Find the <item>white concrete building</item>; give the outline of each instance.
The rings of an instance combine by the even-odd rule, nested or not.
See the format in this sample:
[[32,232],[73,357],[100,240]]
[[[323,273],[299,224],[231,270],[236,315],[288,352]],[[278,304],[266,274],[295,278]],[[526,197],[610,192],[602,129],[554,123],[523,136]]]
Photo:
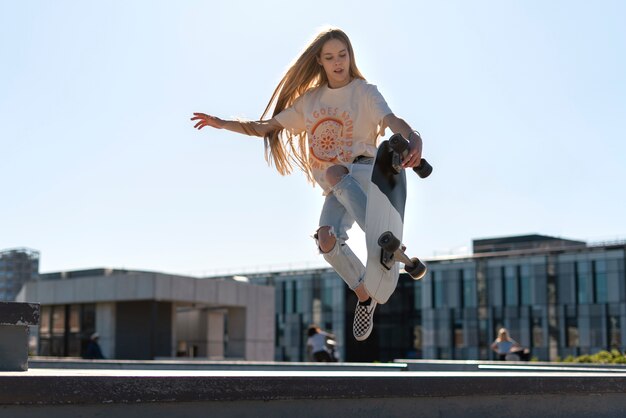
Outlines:
[[81,356],[91,335],[96,332],[100,335],[99,343],[105,357],[119,359],[147,359],[181,357],[193,357],[213,359],[239,359],[251,361],[274,361],[274,343],[275,299],[273,287],[244,283],[232,280],[203,279],[150,272],[103,269],[41,274],[39,279],[25,284],[17,297],[18,301],[41,303],[41,318],[39,328],[32,331],[38,336],[38,355],[67,356]]

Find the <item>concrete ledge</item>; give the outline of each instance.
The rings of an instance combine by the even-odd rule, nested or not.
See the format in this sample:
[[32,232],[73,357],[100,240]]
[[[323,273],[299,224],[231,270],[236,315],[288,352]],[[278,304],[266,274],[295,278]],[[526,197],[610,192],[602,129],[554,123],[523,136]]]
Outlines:
[[23,371],[28,370],[28,349],[29,325],[39,325],[40,304],[8,302],[0,302],[0,371]]
[[0,325],[12,325],[17,326],[38,325],[39,323],[40,309],[40,304],[36,303],[5,302],[0,302]]
[[198,412],[222,417],[267,415],[274,416],[296,415],[300,418],[324,416],[349,416],[388,417],[453,416],[476,417],[492,416],[506,406],[507,416],[539,416],[598,417],[621,416],[626,407],[626,374],[619,375],[566,373],[558,374],[524,373],[463,373],[361,372],[341,373],[319,372],[188,372],[31,370],[25,373],[0,373],[0,411],[15,417],[53,417],[71,413],[89,414],[94,413],[128,416],[149,416],[157,411],[171,417],[189,416]]
[[130,360],[87,360],[76,358],[44,357],[31,357],[29,364],[32,369],[75,369],[96,370],[100,369],[117,370],[204,370],[263,371],[342,371],[399,372],[407,369],[407,365],[401,362],[387,363],[324,363],[302,362],[266,362],[232,361],[174,360],[148,360],[144,361]]
[[405,365],[408,371],[435,372],[455,371],[459,372],[486,371],[519,372],[594,372],[619,373],[626,373],[626,365],[616,364],[602,364],[550,362],[522,362],[500,361],[462,360],[425,360],[399,359],[394,362]]

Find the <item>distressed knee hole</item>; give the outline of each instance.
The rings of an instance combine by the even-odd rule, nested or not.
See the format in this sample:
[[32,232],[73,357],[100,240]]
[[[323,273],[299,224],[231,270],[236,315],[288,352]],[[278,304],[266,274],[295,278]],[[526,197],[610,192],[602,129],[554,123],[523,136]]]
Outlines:
[[332,186],[334,186],[341,181],[342,178],[349,173],[348,169],[344,166],[340,165],[333,165],[326,170],[325,175],[326,181]]
[[324,226],[319,228],[316,234],[319,250],[323,253],[329,253],[334,247],[336,243],[336,239],[334,231],[331,226]]

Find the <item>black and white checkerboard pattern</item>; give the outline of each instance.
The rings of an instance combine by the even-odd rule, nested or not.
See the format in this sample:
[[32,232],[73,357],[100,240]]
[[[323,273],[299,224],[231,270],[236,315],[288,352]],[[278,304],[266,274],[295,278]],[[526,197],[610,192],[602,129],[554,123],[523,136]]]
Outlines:
[[353,327],[353,333],[355,338],[359,341],[367,339],[373,328],[373,316],[377,303],[372,299],[370,299],[367,304],[358,303],[355,312]]

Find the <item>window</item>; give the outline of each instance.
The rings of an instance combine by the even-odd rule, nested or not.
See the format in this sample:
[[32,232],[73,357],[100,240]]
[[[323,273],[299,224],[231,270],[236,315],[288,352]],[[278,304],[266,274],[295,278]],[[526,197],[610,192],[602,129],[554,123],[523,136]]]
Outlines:
[[40,335],[44,336],[49,336],[50,332],[50,319],[51,307],[49,306],[42,306],[41,308],[40,319],[40,330],[39,328]]
[[433,307],[439,308],[444,306],[443,287],[443,280],[442,276],[440,272],[432,272],[433,282]]
[[483,319],[479,319],[478,324],[479,330],[478,328],[479,333],[478,338],[479,336],[479,345],[481,352],[481,359],[488,358],[489,352],[486,348],[492,343],[488,339],[488,321]]
[[422,285],[423,281],[419,280],[414,283],[414,310],[419,311],[422,309]]
[[283,295],[284,307],[284,312],[287,313],[292,313],[294,312],[293,289],[293,282],[289,281],[285,281],[287,282],[284,282],[284,291]]
[[95,326],[95,304],[77,304],[75,305],[64,305],[42,306],[41,311],[39,337],[39,355],[50,356],[80,356],[84,347],[90,336],[96,331]]
[[542,319],[541,317],[533,317],[532,322],[532,347],[543,347],[544,345]]
[[474,270],[469,268],[461,271],[463,288],[462,289],[463,307],[476,307],[476,286],[474,278]]
[[588,304],[593,302],[592,297],[591,290],[588,285],[590,276],[590,267],[588,261],[580,261],[576,263],[576,274],[577,296],[577,302],[580,304]]
[[90,336],[96,329],[96,322],[95,324],[96,311],[95,304],[86,304],[82,306],[81,331],[86,333]]
[[520,295],[520,303],[524,306],[528,306],[532,304],[531,291],[531,283],[530,266],[526,265],[522,265],[519,269]]
[[304,281],[301,279],[294,282],[294,292],[293,296],[294,302],[294,312],[298,313],[303,312],[304,308],[303,304],[305,303],[303,299],[304,295]]
[[605,332],[608,330],[603,329],[603,325],[605,317],[600,315],[591,315],[590,320],[590,332],[591,346],[595,348],[605,347],[606,345]]
[[518,297],[518,289],[517,270],[515,266],[506,266],[503,273],[504,275],[505,297],[505,306],[519,306]]
[[69,331],[72,333],[78,333],[80,330],[80,305],[71,305],[70,307],[69,318]]
[[68,346],[67,355],[77,357],[81,356],[81,339],[80,330],[81,332],[80,319],[81,305],[70,305],[68,313],[68,338],[67,342]]
[[608,320],[609,330],[609,349],[615,349],[620,350],[621,344],[620,316],[609,316],[609,322]]
[[275,305],[275,309],[277,314],[281,314],[285,312],[284,309],[284,282],[278,282],[274,284],[276,291]]
[[454,324],[454,336],[453,334],[455,348],[460,348],[464,347],[465,343],[464,341],[463,326],[463,322],[460,320],[456,320]]
[[52,307],[52,333],[55,335],[64,335],[65,331],[65,305],[57,305]]
[[322,281],[323,285],[322,292],[322,298],[323,310],[332,310],[333,304],[333,287],[336,282],[334,278],[327,278]]
[[578,321],[576,317],[566,317],[565,321],[566,323],[566,341],[567,347],[579,347],[580,342],[579,337]]
[[608,303],[607,275],[607,266],[605,260],[598,260],[593,262],[594,287],[595,301],[597,303]]

